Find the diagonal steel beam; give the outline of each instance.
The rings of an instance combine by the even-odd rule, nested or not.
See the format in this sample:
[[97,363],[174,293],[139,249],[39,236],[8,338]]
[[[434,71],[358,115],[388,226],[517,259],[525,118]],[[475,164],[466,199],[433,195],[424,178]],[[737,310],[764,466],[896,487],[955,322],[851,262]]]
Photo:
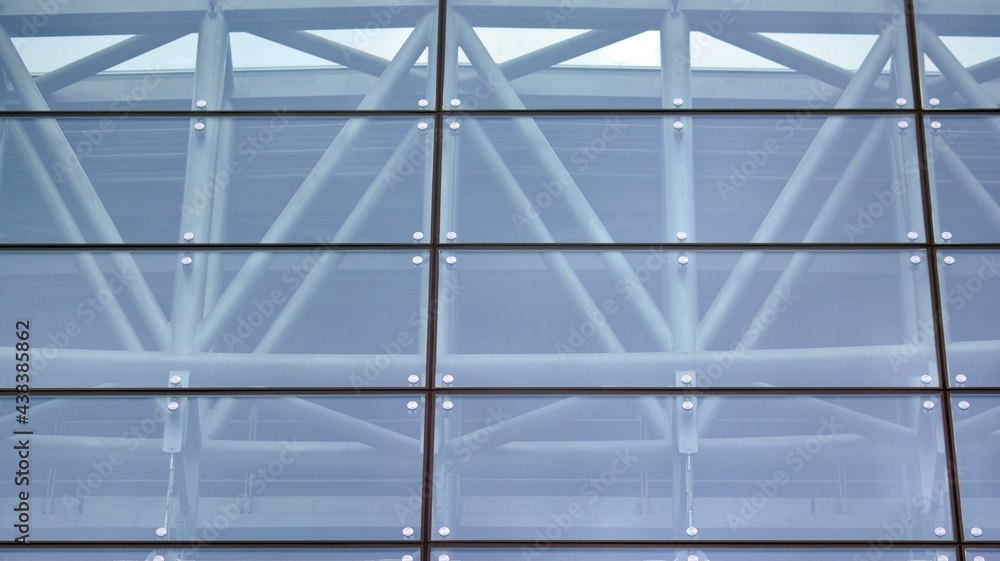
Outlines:
[[[123,244],[122,239],[56,119],[37,119],[34,124],[50,152],[63,163],[68,186],[78,201],[81,210],[96,232],[100,243]],[[124,287],[136,306],[139,314],[159,348],[164,349],[169,345],[170,328],[161,308],[131,254],[120,252],[112,252],[109,257],[118,269],[135,279]],[[26,109],[41,112],[49,112],[49,107],[16,50],[10,37],[4,29],[0,26],[0,61]]]
[[[593,243],[614,243],[613,239],[544,135],[533,118],[513,119],[515,129],[529,147],[548,179],[561,186],[564,200],[572,216]],[[510,110],[525,110],[524,106],[516,92],[464,17],[456,13],[454,18],[461,46],[477,70],[491,86],[502,108]],[[628,303],[637,314],[641,322],[660,347],[665,350],[672,347],[672,338],[670,327],[654,301],[644,286],[639,286]],[[600,257],[613,276],[623,280],[634,274],[631,267],[621,252],[601,252]]]
[[[1000,77],[1000,56],[998,56],[966,68],[970,76],[978,83],[986,82]],[[925,91],[931,96],[942,97],[957,90],[955,84],[945,76],[938,76],[926,80]]]
[[990,192],[967,166],[958,154],[946,145],[935,150],[935,162],[941,161],[954,175],[958,184],[964,188],[980,210],[993,225],[1000,228],[1000,201],[996,200]]
[[36,84],[41,92],[50,93],[85,79],[109,68],[157,48],[182,36],[184,33],[172,33],[168,34],[138,35],[129,38],[56,69],[46,73],[35,79]]
[[850,84],[854,75],[850,71],[772,39],[758,33],[734,31],[730,30],[718,35],[719,39],[746,51],[787,67],[791,69],[812,77],[844,90]]
[[[988,96],[974,76],[962,64],[948,48],[938,36],[934,30],[924,23],[920,23],[919,28],[921,43],[927,55],[938,67],[944,77],[951,81],[958,92],[967,101],[975,106],[985,108],[997,108],[997,103]],[[1000,120],[992,118],[987,121],[995,130],[1000,131]]]
[[[328,188],[331,180],[350,155],[351,148],[355,146],[369,126],[370,118],[350,118],[262,239],[261,244],[279,243],[288,239],[318,195]],[[256,252],[251,255],[224,292],[216,305],[203,320],[196,337],[196,348],[204,350],[210,347],[220,335],[276,255],[268,252]],[[426,47],[429,31],[433,21],[430,14],[422,18],[379,80],[358,106],[359,110],[378,109],[392,93]]]
[[[849,118],[832,116],[827,118],[752,239],[753,243],[773,242],[791,214],[811,185],[814,178],[827,158],[827,153],[834,147],[849,123]],[[765,255],[759,251],[742,255],[721,288],[702,320],[698,336],[700,348],[713,348],[720,343],[718,339],[722,329],[730,319],[737,304],[741,301],[755,274],[763,262]],[[897,29],[888,26],[878,38],[856,74],[837,102],[836,108],[841,109],[855,107],[874,84],[892,53]]]

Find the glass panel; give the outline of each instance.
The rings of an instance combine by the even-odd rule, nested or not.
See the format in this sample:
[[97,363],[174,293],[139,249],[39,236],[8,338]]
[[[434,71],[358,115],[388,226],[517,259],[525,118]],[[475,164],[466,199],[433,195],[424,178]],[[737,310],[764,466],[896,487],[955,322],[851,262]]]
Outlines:
[[[1,11],[12,42],[0,40],[0,48],[13,66],[6,74],[20,95],[9,96],[7,109],[111,111],[124,114],[138,110],[240,109],[255,110],[307,109],[418,109],[418,99],[434,99],[434,70],[428,66],[428,51],[436,52],[436,3],[419,0],[390,0],[354,3],[326,0],[304,3],[276,4],[223,0],[214,13],[206,14],[208,5],[168,4],[149,6],[116,6],[112,14],[92,4],[71,2],[12,4]],[[200,98],[192,99],[196,67],[199,73]],[[199,34],[206,39],[199,47]]]
[[1000,550],[994,549],[993,550],[987,549],[966,549],[966,561],[995,561],[1000,558]]
[[946,341],[950,384],[954,386],[991,387],[1000,387],[1000,325],[996,320],[1000,310],[1000,252],[945,250],[939,252],[939,265],[942,299],[944,307]]
[[820,117],[785,115],[767,116],[610,117],[464,118],[459,134],[445,135],[444,153],[457,169],[454,189],[445,183],[442,232],[454,232],[458,242],[677,242],[817,242],[850,243],[922,241],[924,235],[913,117]]
[[[33,387],[164,387],[171,371],[189,372],[188,384],[193,387],[329,387],[408,386],[410,375],[422,381],[425,368],[427,252],[315,252],[248,253],[244,252],[4,253],[0,307],[3,324],[13,327],[16,321],[30,321],[31,370]],[[13,365],[16,350],[11,340],[0,352]]]
[[923,75],[924,106],[931,108],[996,108],[1000,98],[1000,59],[997,55],[1000,50],[1000,7],[994,2],[984,1],[956,2],[952,0],[921,0],[915,3],[917,14],[919,44],[924,56],[922,61]]
[[[403,540],[406,526],[419,535],[421,474],[422,396],[356,396],[330,397],[245,397],[83,397],[33,398],[28,415],[31,435],[13,437],[29,451],[31,487],[6,477],[1,485],[5,497],[28,492],[30,541],[153,541],[159,539],[199,544],[213,541],[322,540]],[[12,507],[0,512],[1,535],[7,543],[19,535]],[[14,398],[0,399],[5,434],[23,427],[14,423]]]
[[913,107],[902,0],[845,4],[837,0],[785,3],[736,0],[685,5],[641,2],[633,3],[611,2],[586,3],[546,2],[484,3],[478,0],[455,0],[450,5],[446,99],[458,98],[461,110],[490,109],[595,108],[785,108],[792,109]]
[[442,268],[438,325],[438,382],[447,373],[455,385],[482,387],[509,386],[739,387],[769,385],[790,387],[855,386],[920,386],[937,382],[926,258],[924,252],[856,251],[778,251],[764,252],[653,250],[644,251],[492,252],[456,251],[443,254],[455,263]]
[[995,507],[1000,499],[1000,484],[996,476],[996,467],[1000,458],[1000,449],[998,436],[1000,429],[1000,395],[957,395],[952,397],[952,409],[958,461],[957,469],[958,473],[965,538],[969,540],[995,540],[1000,533],[1000,517]]
[[[211,231],[192,231],[194,243],[336,243],[412,242],[414,232],[429,232],[429,164],[432,145],[429,133],[419,130],[415,119],[293,117],[279,114],[268,118],[126,118],[10,119],[2,123],[7,139],[0,190],[0,232],[6,235],[2,243],[174,243],[182,240],[181,214],[192,216],[185,223],[195,223],[199,214],[212,213]],[[205,144],[216,142],[221,146],[219,159],[204,157]]]
[[945,474],[940,405],[934,397],[908,396],[570,396],[463,396],[448,396],[438,403],[434,498],[440,501],[434,515],[433,535],[437,540],[503,539],[555,541],[564,540],[878,540],[891,531],[894,540],[947,540],[950,533],[949,489]]
[[939,240],[968,243],[1000,241],[1000,166],[993,155],[1000,129],[1000,118],[987,116],[969,117],[930,117],[925,127],[928,131],[927,144],[933,173],[930,177],[935,204],[935,224]]
[[92,549],[88,548],[72,549],[49,549],[34,547],[7,551],[0,550],[0,561],[52,561],[56,560],[73,561],[409,561],[405,556],[419,561],[419,551],[411,549],[320,549],[300,548],[236,549],[228,548],[194,549],[190,548],[142,549]]
[[709,548],[657,549],[649,548],[638,549],[616,548],[586,549],[562,549],[553,546],[547,539],[539,538],[532,547],[524,547],[520,549],[470,549],[436,548],[432,550],[432,560],[446,554],[451,561],[646,561],[651,559],[681,561],[760,561],[765,559],[777,561],[955,561],[956,555],[953,549],[936,549],[932,550],[876,548],[868,549],[801,549],[778,547],[765,550],[751,549]]

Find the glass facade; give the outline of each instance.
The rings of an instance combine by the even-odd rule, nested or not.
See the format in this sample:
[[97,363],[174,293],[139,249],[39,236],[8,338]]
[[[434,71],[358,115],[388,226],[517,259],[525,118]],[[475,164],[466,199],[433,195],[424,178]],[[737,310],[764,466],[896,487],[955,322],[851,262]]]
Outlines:
[[986,0],[233,0],[160,2],[8,0],[0,4],[0,315],[7,332],[0,344],[5,383],[0,387],[0,561],[793,561],[1000,561],[1000,159],[1000,3]]

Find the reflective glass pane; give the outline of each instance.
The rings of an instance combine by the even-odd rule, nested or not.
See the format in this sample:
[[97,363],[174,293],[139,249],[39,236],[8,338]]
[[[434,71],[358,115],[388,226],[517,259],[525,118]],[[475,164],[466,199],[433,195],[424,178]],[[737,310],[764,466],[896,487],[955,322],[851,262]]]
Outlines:
[[6,33],[0,37],[0,48],[7,76],[17,92],[6,101],[8,110],[87,110],[123,113],[146,110],[233,109],[264,110],[295,109],[418,109],[418,99],[434,99],[434,71],[427,52],[436,52],[436,3],[419,0],[378,0],[347,3],[335,0],[275,4],[226,0],[210,4],[169,3],[116,5],[110,14],[104,5],[73,2],[5,2],[0,11]]
[[913,107],[902,0],[845,3],[835,0],[790,3],[735,0],[683,3],[598,1],[585,3],[550,0],[534,2],[483,2],[479,0],[455,0],[450,7],[445,99],[457,98],[461,109],[618,108],[880,108]]
[[1000,550],[994,549],[966,549],[966,561],[995,561],[1000,558]]
[[952,397],[952,408],[958,464],[957,469],[958,473],[965,538],[969,540],[995,540],[1000,533],[1000,517],[995,507],[1000,499],[1000,487],[996,475],[996,467],[1000,461],[1000,443],[997,438],[1000,427],[1000,395],[959,395]]
[[[539,538],[532,547],[524,547],[520,549],[476,549],[436,548],[432,550],[432,560],[446,554],[453,561],[644,561],[651,559],[681,561],[760,561],[765,559],[777,561],[903,561],[956,561],[955,550],[945,548],[929,550],[905,549],[828,549],[770,548],[766,549],[696,548],[671,549],[651,548],[636,549],[620,548],[584,549],[580,548],[559,548],[546,539]],[[970,556],[967,561],[974,561]]]
[[[316,118],[278,114],[265,118],[123,118],[9,119],[2,124],[7,140],[0,189],[0,229],[5,243],[179,243],[188,228],[180,224],[196,224],[200,215],[212,216],[201,231],[191,226],[193,243],[338,243],[411,242],[414,232],[429,232],[429,161],[432,148],[429,134],[418,129],[415,118]],[[218,157],[207,152],[210,146],[219,146]]]
[[920,241],[924,233],[913,117],[824,117],[786,115],[782,116],[603,117],[463,118],[458,134],[446,135],[443,149],[447,163],[456,168],[454,186],[445,181],[442,233],[455,232],[457,241],[474,242],[714,242],[818,242],[851,243]]
[[438,375],[452,375],[454,385],[483,387],[506,386],[742,387],[767,385],[793,387],[850,386],[920,386],[937,382],[927,263],[923,252],[857,251],[741,252],[656,249],[644,251],[537,251],[443,252],[455,262],[441,269],[438,324]]
[[[12,328],[17,320],[29,322],[33,387],[165,387],[171,371],[186,371],[190,387],[329,387],[408,386],[410,375],[423,380],[426,342],[427,254],[420,252],[335,252],[318,249],[311,252],[296,251],[268,253],[226,252],[47,253],[9,252],[2,255],[1,320]],[[17,351],[12,340],[0,349],[0,355],[13,364]]]
[[[406,526],[419,534],[421,473],[422,396],[383,396],[300,397],[294,396],[256,397],[65,397],[32,399],[27,426],[15,424],[14,398],[0,399],[4,433],[28,427],[34,434],[13,436],[30,456],[30,486],[10,477],[1,484],[5,498],[28,493],[30,541],[132,541],[177,540],[180,545],[218,541],[315,540],[403,540]],[[6,507],[0,515],[3,541],[10,542],[19,535],[15,509]]]
[[893,531],[892,539],[946,541],[951,534],[949,493],[943,448],[941,407],[935,398],[918,396],[553,396],[461,396],[445,396],[437,405],[434,536],[438,540],[492,539],[547,540],[876,540]]
[[93,549],[87,548],[65,549],[46,549],[39,546],[5,551],[0,549],[0,561],[51,561],[55,560],[74,561],[224,561],[406,561],[404,555],[419,561],[419,549],[354,549],[270,548],[266,549],[166,547],[159,549]]
[[919,0],[914,3],[917,14],[919,44],[922,52],[924,107],[948,109],[959,108],[996,108],[1000,98],[1000,6],[990,1]]
[[1000,166],[994,153],[1000,133],[1000,117],[984,116],[951,116],[929,118],[926,123],[928,151],[933,172],[930,178],[935,205],[935,224],[939,240],[967,243],[1000,241]]
[[944,309],[946,346],[950,379],[951,386],[1000,387],[1000,324],[996,320],[1000,311],[1000,252],[941,250],[939,254],[939,275]]

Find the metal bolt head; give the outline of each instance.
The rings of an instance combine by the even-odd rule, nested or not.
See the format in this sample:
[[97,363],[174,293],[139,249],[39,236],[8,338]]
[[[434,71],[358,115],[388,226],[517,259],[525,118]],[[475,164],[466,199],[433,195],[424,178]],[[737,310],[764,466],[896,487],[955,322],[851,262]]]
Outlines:
[[424,108],[428,107],[430,102],[426,99],[420,99],[417,103],[419,107]]
[[425,235],[421,232],[414,232],[412,236],[414,240],[419,241],[423,239]]
[[429,125],[427,122],[419,122],[417,125],[418,130],[424,131],[428,129]]
[[967,380],[967,376],[963,374],[957,374],[955,377],[955,381],[958,383],[965,383]]
[[946,256],[943,258],[943,262],[947,265],[953,265],[955,262],[955,258],[952,256]]
[[453,241],[458,237],[457,233],[453,231],[450,231],[446,233],[446,239]]
[[411,537],[414,533],[414,529],[411,527],[404,527],[402,530],[402,534],[406,537]]
[[206,125],[203,121],[199,121],[194,124],[194,130],[199,132],[203,131],[206,127]]
[[683,106],[684,102],[683,98],[677,97],[672,100],[673,105],[677,107]]
[[690,258],[685,255],[680,255],[677,260],[680,265],[685,265],[689,263],[689,259]]
[[942,239],[947,241],[952,239],[953,235],[951,232],[946,231],[941,233],[941,237]]
[[439,561],[450,561],[450,556],[446,554],[441,554],[443,555],[439,555],[438,560]]
[[163,537],[167,535],[167,529],[164,527],[158,527],[155,531],[155,535],[158,537]]
[[165,557],[161,555],[155,555],[152,559],[152,561],[165,561]]
[[910,124],[906,121],[899,121],[898,124],[898,128],[902,130],[908,129],[909,125]]
[[442,404],[442,408],[446,410],[452,410],[454,407],[454,403],[451,401],[444,401]]
[[688,236],[686,232],[681,231],[676,234],[676,238],[681,241],[687,240]]
[[208,104],[206,100],[200,99],[198,100],[197,100],[195,104],[197,108],[202,109],[206,108]]
[[170,401],[167,406],[168,410],[173,411],[174,411],[178,410],[180,406],[179,402],[175,401]]
[[408,383],[412,384],[416,384],[419,383],[420,379],[419,375],[414,374],[413,375],[409,375],[407,379]]
[[896,105],[901,107],[906,105],[907,101],[905,98],[901,97],[896,99]]
[[914,240],[918,239],[919,235],[916,231],[911,231],[907,233],[907,238],[910,240]]
[[686,400],[682,402],[682,408],[685,410],[689,411],[693,409],[694,408],[694,404],[691,400]]
[[408,410],[416,410],[419,406],[418,402],[416,401],[409,401],[406,406]]
[[963,410],[965,410],[969,409],[970,405],[971,404],[967,401],[963,400],[958,403],[958,407]]
[[400,561],[414,561],[414,559],[412,555],[407,554],[402,556]]
[[190,255],[186,255],[182,257],[181,262],[184,266],[191,265],[193,262],[193,257]]
[[414,256],[411,261],[415,265],[421,265],[424,261],[423,257],[419,256]]
[[445,537],[449,535],[450,535],[451,530],[447,527],[441,527],[438,531],[439,535]]
[[910,257],[910,262],[915,265],[921,263],[922,260],[920,256],[915,255]]
[[461,100],[456,98],[450,101],[450,105],[453,107],[459,107],[461,104]]
[[686,530],[686,534],[689,536],[693,536],[697,535],[698,531],[699,530],[695,527],[688,527]]
[[673,128],[676,130],[680,130],[684,128],[684,122],[680,120],[676,120],[673,124]]
[[451,384],[454,380],[454,376],[449,374],[442,375],[442,379],[443,383],[447,384]]
[[937,98],[930,98],[929,101],[929,105],[933,107],[936,107],[940,105],[940,100]]
[[689,384],[693,382],[693,378],[690,374],[685,374],[681,376],[681,382],[685,384]]
[[461,125],[458,121],[454,121],[449,124],[449,128],[453,131],[458,131]]
[[175,385],[176,385],[180,384],[182,380],[181,376],[177,375],[172,375],[169,379],[170,384]]
[[699,557],[696,555],[694,554],[692,554],[688,556],[687,561],[699,561]]
[[930,125],[933,130],[940,130],[942,126],[942,123],[938,121],[932,121]]
[[925,401],[924,401],[922,405],[925,410],[931,410],[933,409],[935,405],[933,401],[927,400]]
[[982,529],[978,527],[975,527],[971,528],[970,533],[973,537],[980,537],[983,533]]
[[936,527],[934,531],[935,535],[940,537],[945,536],[946,532],[945,528],[941,527]]
[[985,561],[985,557],[983,556],[977,556],[979,555],[975,556],[973,561]]
[[183,239],[186,241],[193,241],[196,235],[192,232],[185,232],[183,235]]
[[941,554],[943,555],[938,555],[937,560],[938,561],[949,561],[949,559],[947,555],[945,555]]
[[455,256],[448,256],[445,260],[448,265],[455,265],[457,262],[457,257]]
[[920,377],[920,381],[925,384],[929,384],[932,380],[932,376],[928,374],[925,374]]

